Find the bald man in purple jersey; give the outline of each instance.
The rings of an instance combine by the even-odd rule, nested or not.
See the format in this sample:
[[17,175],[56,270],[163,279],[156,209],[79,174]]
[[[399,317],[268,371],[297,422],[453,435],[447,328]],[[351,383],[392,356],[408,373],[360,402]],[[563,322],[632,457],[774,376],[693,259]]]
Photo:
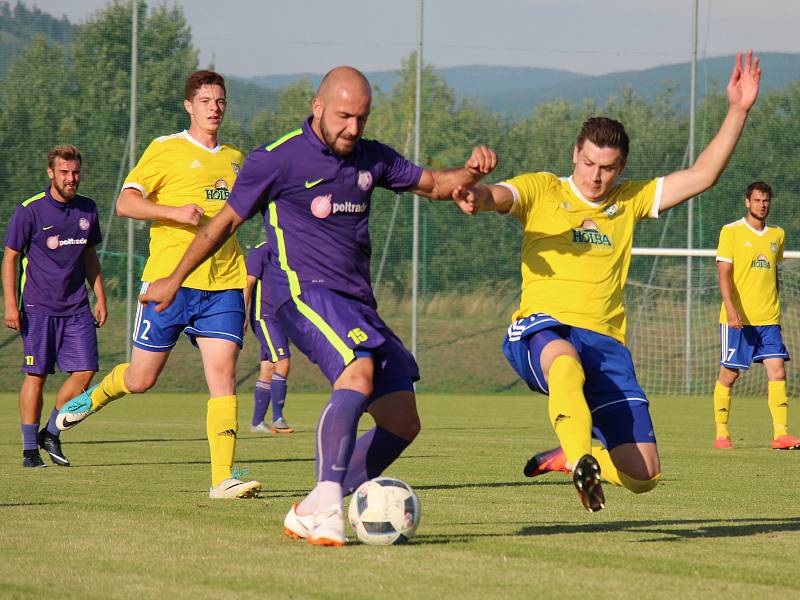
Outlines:
[[[23,467],[44,467],[38,451],[39,446],[45,450],[55,465],[69,466],[70,462],[62,451],[55,420],[60,407],[87,387],[98,367],[98,354],[96,328],[103,325],[107,317],[106,303],[100,267],[95,248],[101,237],[96,205],[91,199],[77,194],[81,169],[81,154],[73,144],[54,147],[48,154],[48,176],[51,182],[47,189],[30,197],[17,206],[8,227],[2,264],[2,275],[5,309],[4,319],[7,327],[19,331],[23,339],[24,359],[22,369],[25,374],[19,397],[23,448]],[[54,373],[56,365],[69,374],[56,395],[55,406],[45,427],[38,431],[43,403],[43,390],[48,375]],[[96,295],[94,314],[90,308],[86,285],[87,280]],[[17,268],[21,257],[24,265],[17,292]]]
[[[184,278],[247,219],[262,212],[271,252],[268,287],[278,320],[292,342],[318,366],[334,387],[317,425],[317,485],[302,502],[293,506],[285,518],[284,532],[292,538],[305,538],[314,545],[341,546],[346,542],[342,498],[361,483],[382,473],[414,439],[421,428],[412,384],[420,377],[414,358],[378,314],[370,280],[371,247],[368,229],[371,195],[376,186],[399,192],[410,191],[436,200],[447,200],[458,186],[477,181],[494,170],[498,158],[485,146],[476,147],[462,169],[423,170],[380,142],[361,139],[371,107],[371,89],[364,75],[350,67],[338,67],[325,76],[312,103],[312,114],[302,127],[251,153],[241,171],[226,207],[199,232],[171,277],[153,282],[141,300],[158,302],[161,309],[170,305]],[[376,426],[356,441],[357,423],[366,410],[373,418]]]

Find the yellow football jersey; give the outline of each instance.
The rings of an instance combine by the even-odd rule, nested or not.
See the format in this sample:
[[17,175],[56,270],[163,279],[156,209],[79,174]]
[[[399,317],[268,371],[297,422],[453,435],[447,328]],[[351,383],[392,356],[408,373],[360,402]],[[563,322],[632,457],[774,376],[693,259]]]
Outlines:
[[626,321],[623,303],[623,289],[629,269],[635,224],[642,218],[658,218],[663,178],[641,181],[619,180],[604,200],[593,202],[586,199],[570,178],[561,178],[549,173],[532,173],[519,176],[500,184],[509,188],[515,197],[511,213],[522,223],[524,230],[521,253],[522,263],[522,286],[520,307],[514,316],[515,320],[536,313],[546,313],[566,324],[591,330],[614,338],[624,343]]
[[[777,266],[783,259],[784,240],[785,234],[782,228],[768,225],[761,231],[757,231],[743,218],[735,222],[726,225],[721,229],[716,260],[733,264],[732,279],[733,283],[732,298],[744,325],[767,325],[780,324],[780,304],[777,281]],[[720,324],[728,323],[727,314],[723,303],[720,313]]]
[[[171,135],[159,137],[151,143],[125,181],[123,188],[135,188],[156,205],[181,206],[194,203],[205,211],[198,226],[156,221],[151,223],[149,254],[142,278],[147,282],[170,275],[200,228],[222,209],[239,171],[243,158],[241,151],[233,145],[222,142],[214,150],[203,146],[185,131]],[[237,239],[234,235],[212,256],[197,267],[184,282],[184,287],[205,290],[220,290],[242,288],[246,285],[246,274],[243,256]]]

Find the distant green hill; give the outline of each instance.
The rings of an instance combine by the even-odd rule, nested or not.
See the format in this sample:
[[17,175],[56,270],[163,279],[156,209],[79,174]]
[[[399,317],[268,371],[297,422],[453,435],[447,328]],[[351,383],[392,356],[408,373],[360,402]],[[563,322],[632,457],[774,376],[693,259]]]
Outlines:
[[[527,116],[537,105],[554,99],[563,99],[573,102],[580,102],[587,97],[604,104],[611,95],[618,95],[623,88],[630,86],[641,96],[651,99],[663,91],[668,82],[674,89],[673,101],[678,110],[688,110],[690,66],[688,62],[641,70],[612,73],[598,76],[588,76],[560,70],[519,67],[487,66],[476,65],[435,69],[436,73],[442,75],[458,96],[475,99],[488,108],[500,112],[511,112]],[[763,89],[780,89],[800,79],[800,54],[764,53],[761,58],[764,69]],[[733,55],[697,61],[698,100],[715,85],[718,90],[726,85],[733,62]],[[302,73],[287,75],[269,75],[250,78],[250,82],[275,90],[302,78],[309,79],[315,87],[321,79],[321,74]],[[372,84],[389,93],[398,78],[395,71],[375,71],[366,73]]]
[[4,76],[17,56],[21,54],[35,35],[42,35],[51,41],[67,45],[72,40],[76,27],[64,17],[57,19],[48,14],[42,12],[37,8],[28,9],[19,2],[12,8],[9,2],[0,2],[0,79]]

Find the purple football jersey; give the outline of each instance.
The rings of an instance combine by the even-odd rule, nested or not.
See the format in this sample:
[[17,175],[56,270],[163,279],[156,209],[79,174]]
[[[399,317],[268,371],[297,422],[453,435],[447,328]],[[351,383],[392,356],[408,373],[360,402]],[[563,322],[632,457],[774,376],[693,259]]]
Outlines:
[[247,275],[258,279],[251,303],[250,317],[254,318],[256,312],[255,309],[256,300],[259,296],[261,300],[260,309],[260,315],[273,315],[272,306],[264,283],[268,274],[270,250],[269,252],[269,246],[266,242],[262,242],[250,250],[247,255],[245,260]]
[[88,308],[88,296],[85,283],[86,275],[83,253],[86,248],[96,246],[101,240],[101,236],[96,205],[91,199],[77,195],[68,202],[62,203],[52,198],[48,189],[44,192],[34,195],[17,206],[8,227],[5,244],[10,248],[23,254],[22,297],[22,308],[25,312],[56,316],[72,315]]
[[261,211],[264,215],[268,244],[271,249],[269,265],[268,292],[275,309],[308,286],[320,286],[339,291],[375,306],[370,277],[371,245],[368,226],[372,190],[379,186],[398,192],[414,187],[419,181],[423,170],[387,146],[376,141],[362,139],[352,153],[345,157],[337,156],[312,132],[310,117],[301,128],[264,147],[259,147],[249,155],[227,201],[240,217],[248,218]]

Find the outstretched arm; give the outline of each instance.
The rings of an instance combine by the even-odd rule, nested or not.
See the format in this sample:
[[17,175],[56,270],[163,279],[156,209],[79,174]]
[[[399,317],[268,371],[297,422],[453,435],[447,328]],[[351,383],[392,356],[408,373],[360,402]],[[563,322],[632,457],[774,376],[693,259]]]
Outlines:
[[476,183],[486,175],[492,172],[497,164],[497,157],[495,152],[485,146],[476,146],[463,168],[458,168],[439,170],[424,170],[419,182],[416,187],[409,191],[436,200],[445,200],[450,199],[455,189],[460,186],[468,187]]
[[758,96],[761,73],[758,58],[749,50],[742,65],[742,54],[738,52],[727,90],[727,94],[729,106],[727,114],[718,132],[691,167],[666,176],[664,180],[660,209],[663,212],[706,190],[715,184],[725,168],[734,150],[743,130],[748,113],[754,104]]
[[220,212],[201,228],[187,249],[178,265],[170,276],[152,282],[145,293],[140,296],[140,303],[152,301],[157,303],[156,309],[159,313],[171,304],[184,281],[199,265],[218,250],[235,232],[244,221],[226,202]]
[[500,185],[489,185],[477,184],[471,187],[458,186],[453,192],[452,196],[458,207],[466,214],[471,216],[483,211],[492,211],[500,213],[507,213],[511,210],[514,200],[513,193],[508,187]]

